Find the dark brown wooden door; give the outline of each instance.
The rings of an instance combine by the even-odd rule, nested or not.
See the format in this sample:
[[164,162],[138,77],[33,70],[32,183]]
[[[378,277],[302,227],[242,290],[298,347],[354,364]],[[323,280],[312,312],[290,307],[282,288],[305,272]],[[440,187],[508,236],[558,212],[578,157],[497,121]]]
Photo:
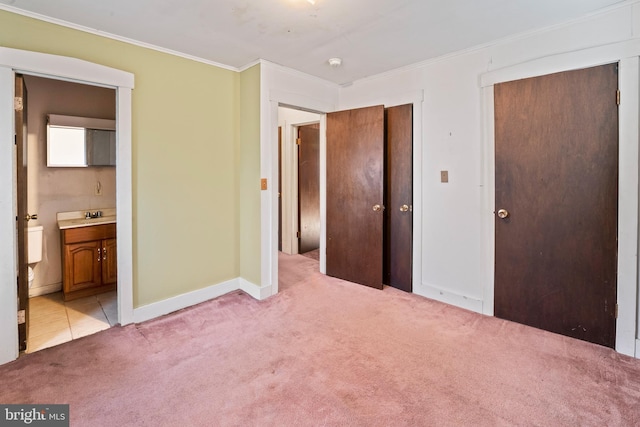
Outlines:
[[602,66],[495,85],[496,214],[509,215],[502,219],[496,215],[495,286],[495,316],[614,348],[616,326],[618,153],[617,64]]
[[319,124],[298,126],[298,206],[299,240],[299,253],[305,253],[319,248],[320,226],[319,161]]
[[383,285],[383,208],[384,126],[384,106],[374,106],[360,109],[343,111],[327,114],[327,209],[326,216],[327,238],[326,269],[328,275],[380,289]]
[[408,292],[412,291],[412,151],[412,104],[385,108],[385,151],[386,155],[385,170],[385,216],[384,239],[384,271],[385,283],[391,286]]
[[18,309],[24,313],[24,323],[21,319],[18,324],[19,346],[20,352],[27,349],[29,308],[28,291],[28,278],[27,215],[27,112],[26,108],[27,102],[27,95],[23,75],[16,75],[15,82],[15,122],[17,162],[17,223],[16,221],[18,245]]

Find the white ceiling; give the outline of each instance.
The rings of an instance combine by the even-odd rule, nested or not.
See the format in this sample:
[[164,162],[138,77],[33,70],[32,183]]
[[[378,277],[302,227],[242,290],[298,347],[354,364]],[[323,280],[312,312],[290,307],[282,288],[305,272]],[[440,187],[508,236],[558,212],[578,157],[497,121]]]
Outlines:
[[[572,20],[616,4],[626,3],[630,0],[316,0],[314,5],[304,0],[0,0],[3,9],[16,11],[16,8],[86,27],[91,30],[141,42],[238,69],[262,58],[336,83],[342,84],[457,51],[485,44],[495,40]],[[343,58],[343,66],[334,69],[326,61],[333,56]]]

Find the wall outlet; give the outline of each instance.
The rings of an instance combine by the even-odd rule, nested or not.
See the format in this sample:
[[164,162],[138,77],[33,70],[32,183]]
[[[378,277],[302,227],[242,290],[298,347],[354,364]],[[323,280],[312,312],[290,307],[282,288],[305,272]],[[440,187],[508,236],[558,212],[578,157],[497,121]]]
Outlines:
[[448,175],[448,171],[441,171],[440,173],[441,183],[448,183],[449,178]]

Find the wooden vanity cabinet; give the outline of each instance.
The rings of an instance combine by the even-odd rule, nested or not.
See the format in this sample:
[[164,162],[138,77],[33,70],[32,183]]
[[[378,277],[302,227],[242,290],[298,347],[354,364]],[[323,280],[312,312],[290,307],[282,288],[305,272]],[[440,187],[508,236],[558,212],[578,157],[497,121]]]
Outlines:
[[109,291],[116,289],[117,275],[116,234],[116,224],[104,224],[91,226],[65,229],[61,230],[62,253],[63,263],[63,292],[65,301]]

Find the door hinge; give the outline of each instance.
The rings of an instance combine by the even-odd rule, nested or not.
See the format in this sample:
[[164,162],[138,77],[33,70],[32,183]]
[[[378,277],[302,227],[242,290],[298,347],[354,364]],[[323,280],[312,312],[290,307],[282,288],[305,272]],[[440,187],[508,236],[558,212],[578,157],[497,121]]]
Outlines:
[[301,138],[297,138],[296,141],[296,145],[301,145]]
[[19,310],[17,314],[18,314],[18,325],[26,323],[26,315],[25,310]]
[[620,105],[620,100],[621,94],[620,90],[617,90],[616,93],[616,101],[617,105]]
[[618,304],[616,304],[615,307],[615,316],[616,320],[618,317],[619,308],[618,310]]
[[297,231],[296,234],[296,238],[300,238],[301,236],[301,235],[300,231]]
[[17,111],[22,111],[23,109],[23,99],[20,97],[14,97],[14,110]]

